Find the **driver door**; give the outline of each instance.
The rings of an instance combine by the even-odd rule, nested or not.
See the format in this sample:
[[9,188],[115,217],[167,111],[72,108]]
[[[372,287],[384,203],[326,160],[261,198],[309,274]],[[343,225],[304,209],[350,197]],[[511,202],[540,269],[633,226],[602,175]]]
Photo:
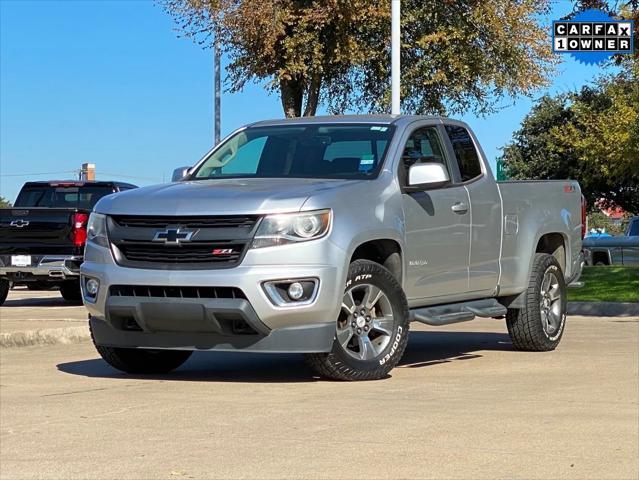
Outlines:
[[[418,191],[403,192],[403,204],[405,219],[406,253],[406,283],[405,290],[410,303],[417,306],[419,299],[431,299],[439,297],[462,296],[468,292],[470,237],[470,209],[469,198],[466,188],[452,184],[431,188],[426,186]],[[433,125],[420,127],[412,132],[405,145],[399,175],[400,181],[406,186],[409,166],[421,162],[436,162],[445,165],[450,179],[453,180],[453,171],[445,149],[440,126]]]

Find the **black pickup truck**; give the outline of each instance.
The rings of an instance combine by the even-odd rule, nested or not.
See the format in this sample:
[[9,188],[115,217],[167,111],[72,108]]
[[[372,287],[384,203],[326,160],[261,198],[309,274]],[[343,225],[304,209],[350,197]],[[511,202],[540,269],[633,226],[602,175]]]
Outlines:
[[81,301],[79,282],[79,268],[82,263],[88,217],[96,202],[104,196],[137,187],[127,183],[107,181],[44,181],[26,183],[22,188],[12,208],[0,209],[0,305],[4,304],[11,283],[23,283],[36,288],[58,286],[64,299],[71,302]]

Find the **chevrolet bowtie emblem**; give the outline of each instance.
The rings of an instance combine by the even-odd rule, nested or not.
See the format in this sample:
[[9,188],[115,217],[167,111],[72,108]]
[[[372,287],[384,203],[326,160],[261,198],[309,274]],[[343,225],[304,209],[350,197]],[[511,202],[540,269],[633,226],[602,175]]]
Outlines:
[[155,242],[162,242],[166,244],[179,244],[185,242],[190,242],[192,237],[197,233],[197,230],[184,230],[178,227],[179,228],[169,228],[164,231],[157,232],[152,240]]
[[10,222],[10,226],[20,228],[24,227],[29,225],[30,222],[26,220],[20,219],[16,220],[14,220]]

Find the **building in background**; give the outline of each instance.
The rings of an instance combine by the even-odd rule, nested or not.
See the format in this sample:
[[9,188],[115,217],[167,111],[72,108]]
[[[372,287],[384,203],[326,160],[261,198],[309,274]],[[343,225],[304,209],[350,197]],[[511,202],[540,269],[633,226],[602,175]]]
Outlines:
[[80,174],[80,178],[78,179],[85,181],[94,181],[95,179],[95,164],[93,163],[83,163],[81,166]]

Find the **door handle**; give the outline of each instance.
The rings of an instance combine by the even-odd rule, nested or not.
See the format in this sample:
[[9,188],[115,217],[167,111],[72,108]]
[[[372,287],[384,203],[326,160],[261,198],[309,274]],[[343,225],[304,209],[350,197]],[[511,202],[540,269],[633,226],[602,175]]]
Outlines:
[[456,202],[456,203],[452,205],[451,209],[456,213],[460,214],[464,214],[467,213],[468,209],[468,205],[466,203],[462,202]]

